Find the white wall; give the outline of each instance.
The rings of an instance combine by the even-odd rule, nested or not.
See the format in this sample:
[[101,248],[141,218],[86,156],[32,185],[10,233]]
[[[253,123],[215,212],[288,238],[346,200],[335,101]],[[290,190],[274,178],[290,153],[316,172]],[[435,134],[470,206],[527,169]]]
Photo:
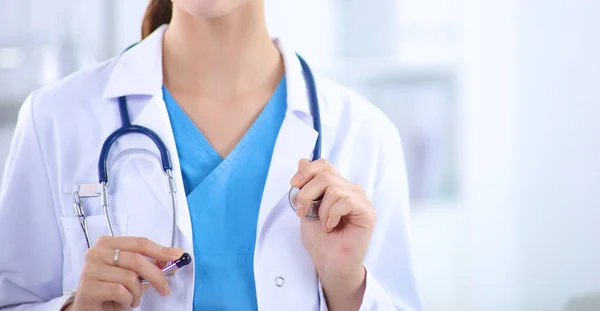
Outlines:
[[516,83],[517,47],[516,0],[467,0],[462,27],[465,31],[460,74],[461,86],[461,98],[457,113],[459,132],[459,150],[461,186],[460,199],[451,208],[418,209],[413,211],[414,239],[418,271],[421,276],[422,289],[428,310],[485,311],[525,310],[518,303],[518,231],[515,181],[517,177],[516,166]]
[[118,5],[115,6],[116,14],[117,17],[115,21],[116,22],[117,38],[117,47],[118,51],[122,51],[130,45],[140,40],[141,34],[141,29],[142,21],[145,9],[148,3],[148,0],[129,0],[125,1],[118,1]]
[[519,191],[519,284],[523,310],[538,311],[557,311],[570,297],[588,292],[600,292],[600,59],[600,2],[585,0],[555,1],[533,0],[519,0],[519,64],[516,79],[518,83],[518,124],[520,133],[517,144],[519,153],[518,164],[519,177],[516,181]]
[[[469,3],[466,18],[467,39],[464,84],[465,107],[462,121],[464,125],[464,198],[456,212],[465,216],[467,225],[463,233],[467,238],[467,250],[457,252],[467,260],[464,269],[467,287],[457,293],[457,299],[468,301],[463,310],[486,310],[560,311],[572,298],[590,293],[600,293],[600,247],[598,243],[600,212],[600,141],[597,137],[600,129],[600,44],[598,40],[600,3],[586,0],[564,1],[519,0],[513,1],[474,0]],[[439,288],[434,299],[444,297]],[[451,228],[449,217],[444,227]],[[600,310],[599,304],[592,310]]]
[[1,181],[1,177],[4,170],[5,166],[8,156],[8,149],[10,146],[11,141],[14,130],[14,125],[12,122],[9,124],[0,124],[0,183]]
[[265,6],[267,22],[271,36],[280,36],[288,42],[300,53],[307,59],[310,59],[311,64],[318,67],[329,61],[334,56],[336,46],[338,42],[335,33],[338,21],[333,11],[334,7],[331,0],[311,0],[295,1],[273,0],[265,0]]
[[516,299],[517,253],[518,233],[516,229],[517,209],[514,203],[516,174],[515,167],[516,148],[515,143],[516,131],[515,118],[516,106],[515,102],[516,44],[516,0],[473,0],[467,2],[466,22],[466,50],[464,64],[464,104],[462,117],[464,144],[461,149],[464,175],[464,199],[460,208],[464,208],[467,221],[467,270],[465,276],[471,281],[462,296],[469,301],[467,310],[480,311],[521,310]]
[[412,239],[415,264],[419,278],[419,284],[426,309],[432,311],[463,311],[474,310],[469,308],[473,296],[468,292],[471,283],[467,258],[466,210],[457,206],[433,207],[420,206],[412,210]]

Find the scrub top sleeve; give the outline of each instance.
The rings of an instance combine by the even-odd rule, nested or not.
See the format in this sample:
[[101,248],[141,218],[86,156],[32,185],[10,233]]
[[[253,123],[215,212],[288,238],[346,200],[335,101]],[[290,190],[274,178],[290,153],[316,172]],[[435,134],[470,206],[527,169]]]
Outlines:
[[423,310],[422,304],[418,289],[415,271],[413,266],[409,234],[410,222],[408,184],[404,159],[400,138],[396,129],[390,122],[382,122],[386,128],[382,137],[379,157],[380,161],[378,177],[371,194],[372,203],[377,213],[377,219],[369,249],[365,259],[365,266],[367,271],[366,288],[360,311],[390,310],[415,311]]
[[52,192],[48,174],[33,117],[33,108],[32,95],[25,102],[20,111],[16,129],[12,142],[0,189],[0,250],[0,310],[60,310],[65,299],[62,293],[62,253],[61,240],[56,218]]

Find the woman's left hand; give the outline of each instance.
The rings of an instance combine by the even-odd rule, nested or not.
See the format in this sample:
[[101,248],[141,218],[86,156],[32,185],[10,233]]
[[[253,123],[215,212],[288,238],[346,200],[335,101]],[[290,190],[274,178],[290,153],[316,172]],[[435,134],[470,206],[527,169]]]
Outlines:
[[[316,268],[327,299],[329,310],[351,310],[359,308],[364,294],[366,273],[363,262],[370,241],[376,218],[375,211],[360,185],[350,183],[339,174],[330,163],[323,159],[312,162],[304,158],[299,164],[298,171],[291,181],[292,186],[301,189],[297,194],[294,202],[297,209],[297,214],[301,219],[301,231],[302,243],[310,255]],[[322,197],[319,212],[319,220],[305,218],[308,212],[313,200]]]

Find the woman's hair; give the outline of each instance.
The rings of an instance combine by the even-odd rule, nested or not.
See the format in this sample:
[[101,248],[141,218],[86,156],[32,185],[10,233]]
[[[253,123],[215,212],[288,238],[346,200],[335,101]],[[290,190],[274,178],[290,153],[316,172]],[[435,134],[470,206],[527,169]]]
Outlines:
[[159,27],[170,22],[172,15],[172,0],[150,0],[150,1],[145,13],[142,25],[142,40],[148,36]]

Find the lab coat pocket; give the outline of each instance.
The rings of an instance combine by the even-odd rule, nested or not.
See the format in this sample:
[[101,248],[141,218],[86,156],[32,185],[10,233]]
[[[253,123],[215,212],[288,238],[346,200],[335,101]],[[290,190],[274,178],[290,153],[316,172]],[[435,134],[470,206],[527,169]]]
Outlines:
[[[78,217],[70,216],[62,216],[62,223],[64,232],[63,251],[63,272],[64,280],[63,284],[64,288],[69,289],[75,288],[80,276],[84,261],[85,254],[87,250],[87,242],[81,225]],[[110,234],[105,216],[102,214],[86,217],[88,231],[92,245],[102,236],[109,236]],[[122,236],[127,234],[127,213],[112,213],[111,218],[116,236]]]

